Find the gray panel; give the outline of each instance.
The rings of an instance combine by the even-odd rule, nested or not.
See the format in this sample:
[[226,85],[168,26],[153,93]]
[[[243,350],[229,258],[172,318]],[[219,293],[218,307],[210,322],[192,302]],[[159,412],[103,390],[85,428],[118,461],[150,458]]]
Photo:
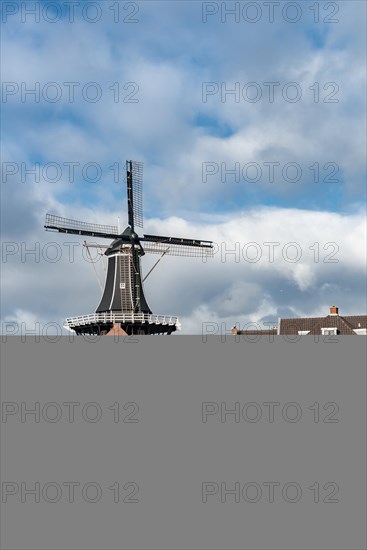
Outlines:
[[[1,388],[3,404],[1,452],[3,490],[1,547],[7,550],[31,549],[237,549],[354,550],[366,548],[366,337],[342,337],[333,340],[304,337],[292,342],[280,336],[252,342],[244,337],[220,336],[127,337],[71,337],[59,338],[58,342],[10,337],[2,346]],[[74,503],[70,500],[71,483],[75,483]]]

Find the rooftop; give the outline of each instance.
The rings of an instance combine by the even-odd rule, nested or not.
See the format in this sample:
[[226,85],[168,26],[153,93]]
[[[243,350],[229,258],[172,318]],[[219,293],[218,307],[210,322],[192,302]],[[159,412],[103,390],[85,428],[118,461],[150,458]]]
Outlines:
[[339,308],[331,305],[329,314],[324,317],[314,317],[279,319],[279,323],[276,328],[264,330],[239,330],[234,326],[232,330],[232,334],[261,335],[269,335],[273,334],[288,335],[297,335],[301,334],[320,335],[334,334],[347,335],[367,335],[367,315],[343,316],[339,315]]

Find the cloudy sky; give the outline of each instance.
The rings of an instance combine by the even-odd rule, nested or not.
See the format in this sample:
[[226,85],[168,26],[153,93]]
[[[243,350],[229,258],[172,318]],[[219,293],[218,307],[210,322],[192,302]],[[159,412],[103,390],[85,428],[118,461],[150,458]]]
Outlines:
[[[65,317],[93,313],[101,296],[94,268],[83,255],[82,238],[43,231],[45,212],[79,220],[116,225],[119,215],[122,230],[127,224],[124,173],[125,159],[144,161],[144,233],[208,239],[215,243],[213,260],[165,257],[145,282],[146,296],[153,313],[178,315],[182,324],[182,334],[202,333],[202,323],[216,323],[219,332],[238,324],[276,322],[279,317],[326,315],[330,305],[338,305],[342,314],[366,314],[366,141],[365,84],[366,6],[365,1],[317,2],[239,2],[159,1],[117,2],[108,0],[97,2],[2,2],[2,323],[25,323],[30,330],[35,324],[62,323]],[[142,260],[145,274],[158,258],[147,254]],[[95,262],[95,271],[103,278],[103,261]]]

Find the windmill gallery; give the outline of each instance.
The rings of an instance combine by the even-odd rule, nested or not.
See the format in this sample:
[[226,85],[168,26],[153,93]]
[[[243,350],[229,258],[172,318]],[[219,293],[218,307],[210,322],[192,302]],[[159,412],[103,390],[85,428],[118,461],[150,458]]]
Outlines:
[[142,195],[143,166],[140,162],[126,161],[128,227],[120,234],[117,226],[93,224],[60,217],[47,213],[44,228],[49,231],[94,237],[112,240],[110,245],[85,244],[93,247],[106,248],[105,255],[108,261],[106,279],[102,296],[95,313],[67,318],[64,327],[78,334],[170,334],[178,329],[180,325],[177,317],[153,314],[145,297],[141,267],[141,258],[146,252],[155,254],[196,257],[206,257],[213,256],[213,243],[209,241],[151,235],[138,236],[134,227],[143,227]]

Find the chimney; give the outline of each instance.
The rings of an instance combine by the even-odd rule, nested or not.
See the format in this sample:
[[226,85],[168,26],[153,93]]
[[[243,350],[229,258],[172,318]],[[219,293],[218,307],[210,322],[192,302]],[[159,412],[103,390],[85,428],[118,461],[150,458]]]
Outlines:
[[338,312],[339,308],[334,305],[330,307],[330,315],[338,315]]

